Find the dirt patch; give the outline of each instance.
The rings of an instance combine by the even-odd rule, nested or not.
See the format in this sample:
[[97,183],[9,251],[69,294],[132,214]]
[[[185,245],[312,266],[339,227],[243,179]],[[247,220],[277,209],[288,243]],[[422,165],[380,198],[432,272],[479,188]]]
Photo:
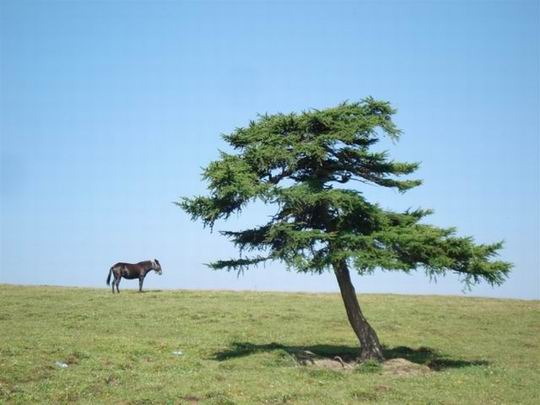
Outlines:
[[336,370],[350,370],[354,369],[355,365],[354,363],[347,363],[337,356],[333,359],[327,358],[316,359],[313,364],[315,367]]
[[425,374],[431,372],[431,370],[428,366],[414,363],[403,358],[397,358],[388,360],[383,363],[383,371],[384,373],[402,376],[403,375],[418,375]]
[[293,355],[297,362],[298,363],[303,366],[336,370],[352,370],[357,365],[357,361],[346,359],[350,361],[343,360],[340,356],[334,356],[333,358],[320,356],[310,351],[302,351],[294,352]]
[[[355,359],[349,358],[343,358],[339,356],[329,357],[320,356],[310,351],[300,351],[292,353],[299,365],[312,368],[327,369],[339,371],[353,371],[357,370],[362,371],[364,365]],[[421,375],[432,371],[428,366],[412,362],[403,358],[394,358],[381,363],[380,368],[373,368],[371,372],[379,372],[385,374],[390,374],[399,376],[412,375]]]

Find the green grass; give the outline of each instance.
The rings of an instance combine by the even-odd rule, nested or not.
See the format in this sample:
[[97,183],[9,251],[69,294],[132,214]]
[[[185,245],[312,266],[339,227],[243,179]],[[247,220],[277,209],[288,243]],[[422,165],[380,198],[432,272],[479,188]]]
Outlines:
[[[196,403],[222,404],[243,403],[399,403],[490,404],[539,403],[539,370],[540,302],[534,301],[422,296],[374,295],[360,296],[366,315],[379,334],[388,358],[399,357],[430,366],[434,371],[428,374],[401,376],[383,373],[373,364],[350,372],[310,368],[298,365],[293,354],[299,350],[308,350],[323,356],[349,356],[357,351],[356,340],[348,325],[340,297],[336,294],[309,294],[189,291],[151,291],[141,294],[129,289],[114,297],[108,289],[91,289],[48,287],[27,287],[0,285],[0,402],[27,403],[79,402],[84,403]],[[68,363],[69,368],[57,368],[56,361]],[[179,349],[183,355],[171,354]]]

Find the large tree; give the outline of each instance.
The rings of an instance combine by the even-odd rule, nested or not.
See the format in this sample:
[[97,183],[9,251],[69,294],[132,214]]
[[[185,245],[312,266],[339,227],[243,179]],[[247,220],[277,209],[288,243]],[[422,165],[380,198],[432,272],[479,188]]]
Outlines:
[[282,261],[291,269],[301,272],[321,273],[328,270],[333,271],[336,277],[349,321],[360,342],[360,360],[383,360],[382,348],[377,335],[362,313],[350,276],[350,268],[361,274],[371,273],[376,269],[411,271],[422,267],[428,276],[434,277],[450,272],[459,273],[467,286],[484,280],[493,285],[503,282],[511,266],[508,262],[492,260],[503,243],[476,244],[471,237],[456,236],[455,228],[444,229],[421,222],[431,211],[418,209],[397,213],[365,200],[361,185],[367,184],[396,189],[401,193],[421,184],[420,180],[401,179],[418,169],[418,163],[408,163],[391,160],[386,152],[374,151],[373,147],[384,135],[396,141],[401,133],[392,120],[395,111],[388,102],[367,98],[359,102],[341,104],[334,108],[287,114],[263,115],[244,128],[239,128],[222,137],[234,148],[234,153],[221,153],[219,160],[210,163],[203,173],[209,189],[209,195],[183,199],[177,203],[195,219],[212,228],[215,222],[245,209],[249,203],[258,200],[275,207],[275,215],[264,225],[236,232],[222,231],[240,250],[240,257],[209,264],[214,269],[244,271],[247,267],[271,260]]

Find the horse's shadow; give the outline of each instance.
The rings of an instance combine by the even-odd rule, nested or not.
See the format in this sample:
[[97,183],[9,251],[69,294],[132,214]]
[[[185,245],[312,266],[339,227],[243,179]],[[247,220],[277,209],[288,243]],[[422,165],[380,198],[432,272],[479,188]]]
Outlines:
[[[213,359],[221,361],[248,356],[256,353],[267,352],[278,350],[283,350],[295,357],[302,352],[309,351],[320,357],[331,358],[338,356],[346,362],[353,361],[358,355],[359,348],[355,346],[331,345],[323,345],[299,346],[285,345],[273,342],[268,344],[256,344],[248,342],[233,342],[230,348],[219,352],[214,353]],[[472,360],[454,359],[447,356],[434,349],[426,347],[420,347],[416,349],[404,346],[399,346],[393,347],[383,346],[384,359],[389,360],[397,358],[403,358],[411,362],[427,366],[434,371],[438,371],[453,368],[461,368],[480,365],[484,366],[490,363],[484,360]]]
[[133,294],[137,295],[141,294],[160,293],[161,293],[164,291],[159,289],[155,290],[145,290],[141,291],[134,289],[123,289],[125,290],[121,290],[121,293]]

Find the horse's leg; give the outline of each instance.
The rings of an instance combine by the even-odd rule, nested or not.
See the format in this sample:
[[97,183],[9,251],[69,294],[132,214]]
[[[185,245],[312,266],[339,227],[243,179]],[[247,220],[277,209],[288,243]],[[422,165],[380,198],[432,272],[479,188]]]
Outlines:
[[117,274],[116,270],[113,270],[113,279],[111,284],[112,286],[112,292],[114,295],[115,291],[115,287],[117,280],[118,275]]
[[121,277],[117,277],[119,278],[116,280],[116,288],[118,293],[120,292],[119,289],[119,284],[121,280]]
[[139,280],[139,292],[142,292],[143,283],[144,279],[144,277],[140,277]]

